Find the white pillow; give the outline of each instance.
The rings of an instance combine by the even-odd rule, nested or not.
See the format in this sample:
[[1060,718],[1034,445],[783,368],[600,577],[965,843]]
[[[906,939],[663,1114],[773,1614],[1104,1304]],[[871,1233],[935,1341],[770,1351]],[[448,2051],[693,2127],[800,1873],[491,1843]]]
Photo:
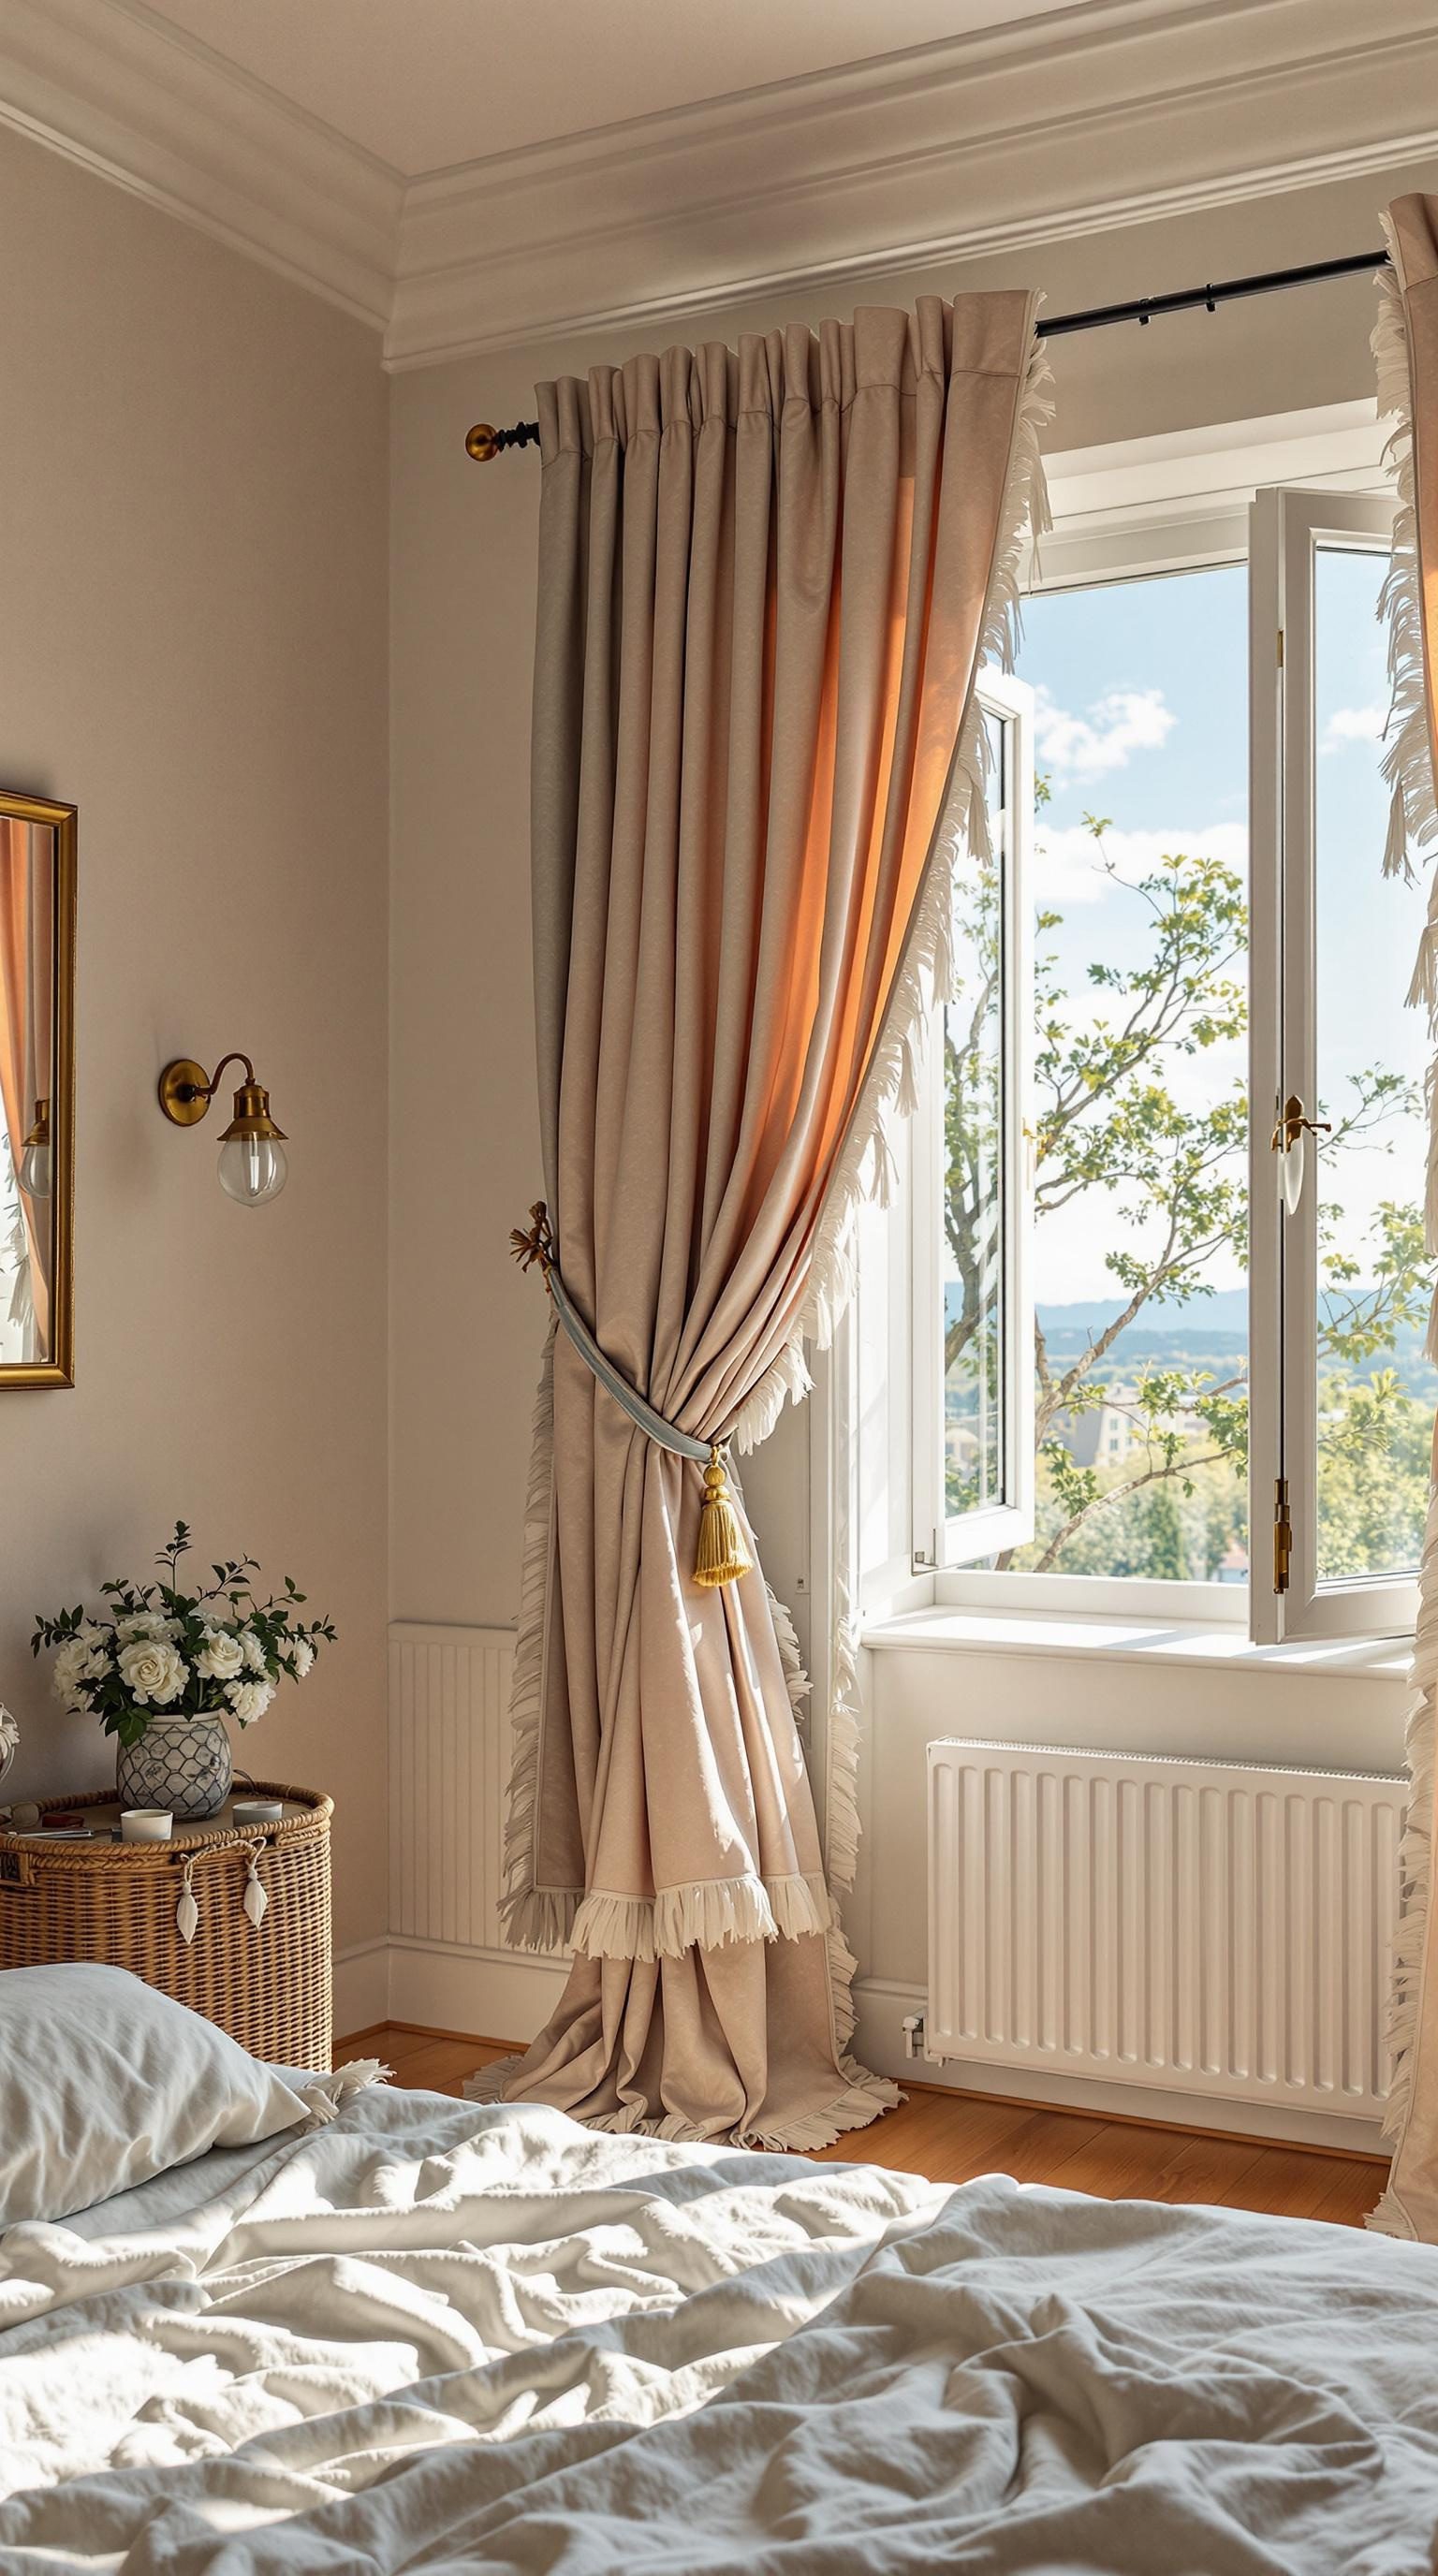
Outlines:
[[309,2118],[314,2107],[213,2024],[117,1967],[84,1963],[0,1971],[0,2229],[22,2220],[58,2221],[210,2150],[266,2139]]

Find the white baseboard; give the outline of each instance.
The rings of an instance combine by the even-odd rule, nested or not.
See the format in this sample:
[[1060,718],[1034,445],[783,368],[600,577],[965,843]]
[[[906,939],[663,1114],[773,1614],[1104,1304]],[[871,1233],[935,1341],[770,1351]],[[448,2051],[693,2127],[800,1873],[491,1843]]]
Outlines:
[[336,1956],[334,1968],[334,2029],[339,2039],[390,2021],[527,2044],[550,2016],[564,1987],[566,1963],[481,1947],[425,1941],[396,1935],[351,1946]]
[[1382,2151],[1380,2124],[1369,2118],[1327,2114],[1233,2098],[1199,2096],[1153,2085],[1064,2076],[1056,2071],[953,2060],[906,2059],[903,2052],[902,2019],[925,2011],[924,1989],[882,1979],[859,1979],[853,1988],[858,2017],[854,2047],[861,2064],[901,2082],[994,2095],[1100,2116],[1129,2115],[1179,2127],[1221,2129],[1257,2139],[1377,2153]]
[[382,1935],[361,1943],[351,1945],[336,1954],[333,1966],[333,2020],[336,2039],[385,2023],[390,2018],[390,1945],[387,1937]]
[[527,2045],[555,2010],[566,1980],[567,1964],[500,1950],[425,1942],[398,1936],[391,1939],[389,1958],[389,2017],[393,2020]]

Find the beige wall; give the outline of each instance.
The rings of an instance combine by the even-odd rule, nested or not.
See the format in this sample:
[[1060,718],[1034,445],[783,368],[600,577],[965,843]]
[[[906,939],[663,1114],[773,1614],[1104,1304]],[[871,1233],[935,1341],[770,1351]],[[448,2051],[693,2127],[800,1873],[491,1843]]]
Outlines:
[[[111,1755],[89,1724],[60,1716],[27,1649],[32,1611],[88,1596],[107,1573],[139,1571],[179,1514],[192,1521],[204,1557],[248,1550],[334,1612],[342,1643],[242,1744],[256,1772],[329,1787],[337,1797],[337,1935],[343,1944],[384,1929],[386,618],[386,388],[373,335],[311,296],[50,153],[0,131],[0,783],[76,801],[80,820],[76,1389],[0,1396],[0,1690],[25,1730],[15,1786],[100,1785]],[[293,1145],[290,1188],[271,1209],[241,1211],[216,1186],[214,1126],[184,1136],[164,1126],[153,1098],[158,1067],[180,1051],[211,1061],[236,1043],[251,1051]]]
[[[531,451],[478,468],[462,450],[468,423],[532,416],[535,379],[680,338],[724,337],[820,309],[812,292],[696,319],[682,331],[596,333],[397,377],[393,386],[392,745],[395,827],[393,940],[392,1605],[400,1618],[506,1621],[515,1614],[528,1417],[542,1326],[542,1295],[507,1262],[506,1239],[540,1185],[533,1095],[527,897],[528,719],[538,467]],[[1060,448],[1370,396],[1372,287],[1362,278],[1149,327],[1097,333],[1054,344],[1060,408],[1050,443]],[[1432,163],[1366,179],[866,285],[861,300],[892,300],[969,285],[1040,282],[1052,312],[1378,245],[1380,208],[1403,187],[1438,185]],[[821,304],[841,312],[854,296],[839,284]]]

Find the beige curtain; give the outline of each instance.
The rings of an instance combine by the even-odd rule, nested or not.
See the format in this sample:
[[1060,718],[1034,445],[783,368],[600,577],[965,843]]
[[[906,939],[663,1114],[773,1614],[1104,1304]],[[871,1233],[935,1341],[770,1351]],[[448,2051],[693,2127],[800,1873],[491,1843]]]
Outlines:
[[[1438,856],[1438,809],[1433,792],[1438,743],[1438,198],[1410,196],[1391,206],[1386,226],[1393,267],[1381,280],[1380,320],[1374,336],[1380,411],[1394,416],[1400,503],[1388,590],[1395,689],[1386,766],[1394,790],[1387,865],[1392,870]],[[1412,1801],[1402,1853],[1403,1890],[1390,2019],[1394,2069],[1388,2104],[1388,2132],[1396,2149],[1388,2190],[1370,2223],[1389,2233],[1438,2242],[1438,1970],[1433,1959],[1435,1927],[1430,1904],[1434,1824],[1435,1720],[1438,1716],[1438,1487],[1435,1482],[1426,1528],[1413,1676],[1416,1698],[1408,1733]],[[1410,1000],[1426,1002],[1431,1024],[1438,1033],[1438,869],[1433,869],[1422,949]],[[1438,1254],[1438,1085],[1431,1084],[1426,1241]],[[1427,1354],[1438,1358],[1438,1309],[1436,1305]]]
[[[972,681],[981,651],[1001,644],[1045,405],[1031,296],[1006,293],[857,313],[854,321],[640,359],[539,388],[543,482],[533,754],[533,904],[544,1185],[564,1283],[604,1355],[672,1425],[749,1446],[807,1381],[801,1340],[829,1319],[842,1289],[845,1229],[865,1153],[875,1153],[948,919],[951,845],[982,801]],[[802,1689],[788,1625],[757,1571],[714,1592],[693,1584],[701,1472],[644,1437],[562,1334],[549,1345],[536,1430],[516,1679],[506,1918],[513,1943],[577,1952],[562,2004],[506,2088],[606,2127],[812,2148],[870,2119],[896,2095],[850,2059],[849,1957],[837,1932],[791,1695]]]
[[[53,882],[52,833],[16,818],[0,816],[0,1102],[13,1168],[18,1175],[26,1137],[34,1122],[38,1098],[49,1095],[52,1036]],[[27,1284],[35,1351],[49,1350],[51,1235],[49,1208],[34,1205],[22,1191],[19,1199],[27,1253]]]

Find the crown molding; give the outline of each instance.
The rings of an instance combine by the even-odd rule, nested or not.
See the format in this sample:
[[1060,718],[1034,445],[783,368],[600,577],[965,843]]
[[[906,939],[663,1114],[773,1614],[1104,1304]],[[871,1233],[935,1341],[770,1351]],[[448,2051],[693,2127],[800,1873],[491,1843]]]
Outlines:
[[1084,0],[1051,14],[585,133],[409,180],[135,0],[5,0],[0,19],[0,120],[228,243],[384,331],[385,364],[401,370],[588,330],[652,330],[722,307],[1085,235],[1438,157],[1438,121],[1403,127],[1407,103],[1438,99],[1438,12],[1418,23],[1414,1],[1271,0]]
[[1403,131],[1410,102],[1438,98],[1438,20],[1415,26],[1413,0],[1367,0],[1360,19],[1349,0],[1225,0],[1156,9],[1152,0],[1086,0],[1062,12],[417,178],[406,193],[386,363],[399,370],[588,329],[640,327],[838,279],[858,280],[1256,197],[1438,153],[1438,119]]
[[210,233],[382,330],[390,316],[404,184],[401,176],[140,4],[140,0],[5,0],[0,17],[0,120],[168,212]]

